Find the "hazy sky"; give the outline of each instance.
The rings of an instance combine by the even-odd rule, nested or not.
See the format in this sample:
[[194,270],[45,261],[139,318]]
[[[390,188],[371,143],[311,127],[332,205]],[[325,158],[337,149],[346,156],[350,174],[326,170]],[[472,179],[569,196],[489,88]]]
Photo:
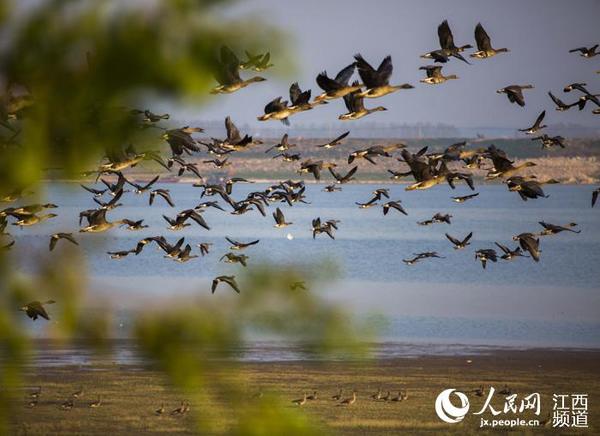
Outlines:
[[[389,111],[375,114],[358,121],[342,122],[336,118],[346,110],[341,100],[292,117],[292,123],[335,123],[341,129],[357,123],[372,121],[407,123],[424,122],[453,124],[459,127],[528,127],[543,108],[548,110],[546,121],[550,123],[576,123],[588,126],[600,126],[600,116],[591,114],[591,107],[583,111],[556,112],[547,94],[550,89],[567,103],[576,100],[574,93],[563,94],[562,89],[566,84],[577,81],[587,82],[591,90],[600,93],[600,56],[589,60],[567,52],[572,48],[600,43],[600,0],[504,0],[500,1],[466,0],[380,0],[367,2],[363,0],[304,0],[297,2],[274,0],[243,0],[232,7],[235,15],[249,14],[279,27],[289,33],[298,61],[298,69],[290,78],[277,78],[269,71],[262,73],[270,81],[257,84],[232,95],[217,96],[199,111],[194,109],[193,118],[213,120],[232,115],[237,122],[257,124],[256,118],[269,100],[280,95],[287,97],[289,84],[296,79],[302,88],[312,88],[315,96],[318,92],[314,78],[318,72],[325,69],[332,75],[352,61],[352,56],[359,51],[375,67],[389,53],[395,65],[391,83],[409,82],[417,87],[413,90],[403,91],[378,99],[368,99],[366,105],[385,105]],[[424,75],[417,67],[430,63],[418,56],[438,47],[437,25],[448,18],[457,45],[475,44],[473,33],[477,22],[482,22],[495,48],[508,47],[512,51],[487,60],[473,60],[471,66],[453,59],[443,68],[446,74],[457,74],[461,79],[434,86],[418,83]],[[532,83],[536,89],[526,92],[526,108],[509,103],[505,95],[496,94],[496,90],[507,85]]]

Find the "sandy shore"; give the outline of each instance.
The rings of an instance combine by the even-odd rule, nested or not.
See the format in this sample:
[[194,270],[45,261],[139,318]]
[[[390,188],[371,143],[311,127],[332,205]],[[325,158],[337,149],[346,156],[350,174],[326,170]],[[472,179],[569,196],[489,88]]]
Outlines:
[[[541,397],[541,411],[539,417],[530,412],[501,414],[498,418],[523,418],[544,421],[552,411],[552,394],[589,394],[588,424],[587,434],[599,434],[600,424],[600,351],[554,350],[501,350],[487,355],[438,357],[352,362],[302,362],[223,364],[212,366],[206,375],[206,388],[200,393],[178,391],[170,386],[165,377],[155,370],[138,366],[101,364],[93,366],[32,368],[27,370],[24,390],[16,395],[13,426],[15,434],[157,434],[167,432],[182,434],[230,433],[240,429],[240,417],[256,412],[262,405],[277,404],[294,419],[320,426],[331,433],[339,435],[448,433],[455,434],[480,434],[481,417],[492,420],[489,410],[479,417],[471,414],[481,409],[488,394],[480,397],[471,392],[480,385],[497,389],[491,404],[499,411],[504,407],[504,396],[498,393],[506,384],[517,397],[517,405],[526,394],[539,393]],[[467,393],[471,408],[462,422],[455,424],[444,423],[436,416],[434,405],[437,395],[449,387]],[[183,416],[155,416],[154,411],[164,402],[167,412],[177,408],[183,398],[191,402],[191,411]],[[397,402],[370,399],[379,388],[396,396],[399,390],[408,392],[408,399]],[[343,397],[349,397],[354,388],[358,394],[356,404],[342,407],[330,397],[343,389]],[[518,432],[558,434],[558,430],[549,426],[512,428]],[[60,410],[60,404],[81,388],[85,396],[74,401],[74,409],[67,411]],[[299,408],[290,402],[316,390],[319,398]],[[43,387],[38,405],[28,409],[28,394],[36,386]],[[237,386],[232,390],[214,389],[214,380],[228,386]],[[102,407],[91,409],[88,404],[102,397]],[[213,424],[209,431],[201,419],[207,419]],[[507,426],[487,431],[496,434]],[[252,398],[261,391],[262,398]]]

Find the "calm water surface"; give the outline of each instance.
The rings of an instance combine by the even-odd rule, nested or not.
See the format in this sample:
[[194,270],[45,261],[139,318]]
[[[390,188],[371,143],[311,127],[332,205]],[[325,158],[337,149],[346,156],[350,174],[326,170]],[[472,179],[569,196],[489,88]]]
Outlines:
[[[151,228],[136,232],[119,229],[100,235],[86,235],[81,239],[95,293],[121,292],[123,310],[127,309],[127,295],[155,298],[209,291],[209,282],[216,274],[235,273],[242,267],[217,262],[230,245],[223,239],[226,235],[238,240],[261,239],[259,244],[247,250],[250,265],[268,262],[275,265],[329,261],[337,266],[337,277],[314,292],[344,304],[359,317],[387,319],[381,340],[409,343],[524,345],[600,347],[600,208],[590,208],[591,186],[549,186],[545,188],[549,198],[524,202],[504,187],[495,185],[476,187],[481,196],[462,204],[454,203],[449,197],[471,193],[461,185],[454,191],[444,186],[420,192],[405,192],[403,185],[389,185],[392,199],[401,199],[409,216],[392,211],[384,217],[381,208],[360,209],[353,203],[367,201],[378,184],[344,185],[342,192],[322,193],[323,185],[307,185],[307,205],[281,206],[291,226],[284,229],[273,229],[272,206],[264,218],[255,211],[239,217],[210,208],[203,215],[211,227],[210,232],[194,224],[179,233],[167,230],[162,215],[172,216],[201,202],[200,189],[182,183],[161,186],[169,189],[177,207],[172,209],[160,200],[149,208],[146,195],[126,194],[122,200],[127,205],[110,212],[109,219],[143,219]],[[19,267],[28,272],[27,256],[47,249],[49,233],[78,229],[78,211],[95,206],[88,194],[73,184],[53,183],[48,187],[47,199],[60,205],[58,218],[30,229],[17,230]],[[474,250],[493,247],[494,240],[513,247],[512,235],[527,231],[540,231],[540,220],[558,224],[578,222],[581,234],[568,233],[542,238],[542,262],[525,259],[489,264],[485,272],[474,258]],[[163,258],[163,254],[153,248],[116,262],[103,252],[130,249],[143,237],[162,234],[173,242],[183,235],[192,246],[200,242],[213,242],[212,251],[208,256],[179,264]],[[311,220],[317,217],[342,220],[335,242],[324,236],[312,240]],[[436,251],[446,258],[426,260],[413,266],[405,266],[400,260],[420,251]],[[470,231],[474,233],[471,246],[464,250],[455,251],[443,233],[462,238]],[[426,227],[415,224],[430,217],[437,212],[453,214],[452,225],[438,224]],[[234,198],[242,198],[250,191],[264,189],[265,184],[242,184],[234,186]]]

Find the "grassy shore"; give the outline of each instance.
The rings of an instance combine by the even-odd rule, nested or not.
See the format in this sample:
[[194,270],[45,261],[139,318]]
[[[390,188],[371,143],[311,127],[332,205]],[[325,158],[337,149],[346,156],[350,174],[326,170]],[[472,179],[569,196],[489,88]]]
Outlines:
[[[506,385],[520,397],[539,391],[542,401],[540,420],[544,420],[552,411],[552,393],[589,393],[589,428],[585,434],[597,434],[600,430],[600,352],[547,350],[522,351],[499,351],[483,356],[430,357],[358,362],[331,362],[247,363],[222,367],[220,374],[245,387],[245,396],[250,402],[275,401],[321,425],[333,434],[348,435],[403,434],[480,434],[480,418],[471,414],[481,409],[485,398],[469,394],[471,410],[462,423],[447,424],[439,420],[434,411],[435,397],[444,389],[453,388],[467,393],[481,385],[501,390]],[[13,426],[14,434],[40,435],[55,434],[159,434],[169,432],[176,434],[196,434],[194,414],[219,415],[216,409],[229,406],[227,396],[218,396],[211,401],[192,401],[190,414],[182,416],[155,416],[154,411],[164,402],[167,412],[175,409],[186,396],[170,387],[163,376],[154,370],[134,366],[99,365],[78,367],[33,368],[27,371],[26,382],[29,387],[41,386],[43,391],[37,407],[27,408],[28,398],[23,391],[23,403],[15,408]],[[400,390],[407,390],[408,399],[400,402],[376,401],[369,397],[379,388],[394,395]],[[341,389],[347,398],[355,388],[359,399],[353,406],[341,406],[330,398]],[[68,411],[60,410],[60,404],[79,388],[84,390],[83,398],[75,400],[75,407]],[[290,401],[317,390],[319,398],[300,408]],[[235,426],[235,413],[221,419],[217,427],[225,433]],[[552,427],[531,428],[517,427],[514,432],[558,434]],[[493,403],[495,409],[502,409],[504,397],[496,392]],[[101,407],[92,409],[88,405],[100,397],[103,401]],[[259,399],[251,398],[258,392],[265,394]],[[519,417],[536,418],[530,412]],[[486,432],[497,434],[498,429]],[[491,418],[489,412],[482,417]]]

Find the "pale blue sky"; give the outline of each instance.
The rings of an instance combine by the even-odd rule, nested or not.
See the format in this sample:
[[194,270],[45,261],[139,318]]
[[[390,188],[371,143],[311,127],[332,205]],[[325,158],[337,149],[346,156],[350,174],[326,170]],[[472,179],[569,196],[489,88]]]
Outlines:
[[[313,88],[313,96],[317,91],[314,79],[318,72],[325,69],[332,74],[352,61],[353,54],[360,52],[371,63],[378,64],[385,55],[391,54],[394,62],[393,83],[411,82],[417,88],[366,102],[369,105],[384,105],[390,110],[366,117],[365,121],[412,123],[416,122],[447,123],[462,127],[527,127],[542,109],[548,110],[547,123],[576,123],[588,126],[600,126],[600,116],[593,116],[589,107],[584,111],[556,112],[546,93],[551,90],[567,102],[576,100],[575,94],[562,94],[563,85],[576,81],[588,82],[590,90],[600,93],[600,56],[589,60],[567,52],[572,48],[600,43],[600,0],[518,0],[487,1],[479,0],[410,0],[406,1],[306,0],[295,2],[276,0],[245,0],[231,6],[228,14],[238,15],[247,14],[260,18],[288,32],[298,59],[298,69],[293,76],[283,79],[268,71],[262,74],[270,81],[257,84],[232,95],[217,96],[199,111],[194,109],[193,118],[215,121],[231,114],[237,122],[258,125],[256,118],[269,100],[280,95],[287,96],[288,85],[297,79],[303,88]],[[446,74],[456,73],[461,79],[437,86],[419,84],[424,73],[417,68],[428,63],[418,55],[438,47],[437,26],[443,19],[448,19],[457,44],[475,44],[473,33],[475,26],[480,20],[491,36],[494,47],[508,47],[512,52],[485,60],[473,60],[472,67],[454,59],[443,68]],[[328,105],[295,116],[291,123],[334,123],[341,129],[363,121],[355,121],[345,124],[336,119],[346,109],[340,99]],[[497,89],[508,85],[532,83],[537,88],[526,93],[526,108],[510,104],[504,95],[495,94]]]

